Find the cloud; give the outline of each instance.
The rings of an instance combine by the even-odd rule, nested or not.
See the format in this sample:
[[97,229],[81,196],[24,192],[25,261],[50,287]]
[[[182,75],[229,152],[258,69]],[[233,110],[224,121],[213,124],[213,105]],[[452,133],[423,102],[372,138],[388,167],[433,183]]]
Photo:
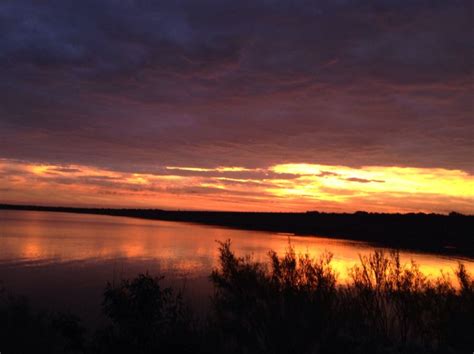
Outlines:
[[352,177],[344,179],[347,181],[361,183],[373,183],[371,182],[380,183],[384,183],[384,181],[382,180],[374,180],[361,178],[353,177]]
[[[456,170],[372,166],[357,168],[343,166],[290,164],[273,166],[252,178],[240,178],[232,177],[235,172],[244,168],[222,166],[213,170],[199,167],[173,167],[174,174],[129,173],[81,165],[70,166],[35,164],[10,160],[0,160],[0,180],[3,187],[1,202],[29,203],[96,206],[128,206],[193,209],[300,211],[310,210],[349,211],[361,210],[376,211],[412,211],[447,212],[454,210],[466,213],[474,213],[474,178],[462,171]],[[206,174],[189,175],[189,171],[202,173],[204,169]]]
[[81,172],[81,170],[77,168],[63,167],[56,167],[48,169],[51,171],[63,173],[74,173]]
[[[243,171],[225,171],[225,177],[250,179],[275,178],[270,166],[291,163],[341,165],[357,168],[370,165],[454,169],[474,173],[474,140],[471,27],[470,11],[465,1],[294,1],[200,1],[158,2],[106,0],[102,1],[52,1],[7,0],[0,3],[0,157],[39,164],[92,166],[100,170],[163,175],[174,174],[166,166],[199,167],[202,171],[180,170],[179,175],[193,177],[212,175],[221,166],[240,166]],[[329,171],[319,171],[322,178]]]

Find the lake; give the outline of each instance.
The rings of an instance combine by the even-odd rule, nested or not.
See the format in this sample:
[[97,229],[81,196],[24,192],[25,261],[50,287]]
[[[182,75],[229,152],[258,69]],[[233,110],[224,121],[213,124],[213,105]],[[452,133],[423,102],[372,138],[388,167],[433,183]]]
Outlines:
[[[307,253],[316,258],[323,252],[332,252],[333,264],[342,283],[348,278],[347,269],[358,263],[359,255],[374,252],[374,247],[369,244],[341,239],[287,235],[268,232],[236,230],[221,227],[133,218],[96,215],[25,211],[0,211],[0,280],[7,289],[13,293],[26,295],[32,302],[46,308],[67,309],[93,319],[97,317],[102,292],[107,281],[114,281],[148,271],[152,274],[165,275],[165,283],[183,289],[192,303],[199,307],[206,303],[212,288],[207,278],[213,268],[217,266],[218,254],[218,242],[230,239],[237,255],[250,255],[257,260],[266,262],[270,249],[282,254],[287,248],[290,241],[297,253]],[[438,276],[441,270],[445,273],[452,273],[461,259],[441,255],[402,251],[400,255],[403,262],[415,261],[425,275]],[[469,271],[474,274],[474,260],[462,259]]]

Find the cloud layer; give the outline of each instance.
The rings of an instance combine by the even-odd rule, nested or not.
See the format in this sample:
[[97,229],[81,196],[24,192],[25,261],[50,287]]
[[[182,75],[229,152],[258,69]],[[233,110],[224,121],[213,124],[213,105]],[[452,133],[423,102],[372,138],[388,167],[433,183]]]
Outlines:
[[474,200],[474,178],[461,170],[432,169],[370,166],[355,169],[342,166],[295,164],[276,165],[266,169],[250,169],[235,167],[202,168],[188,167],[162,167],[159,173],[126,173],[79,165],[66,166],[33,164],[10,160],[0,160],[0,179],[4,201],[11,202],[28,199],[30,203],[77,206],[150,207],[181,209],[198,209],[264,211],[304,211],[316,208],[333,211],[352,211],[361,210],[391,212],[433,212],[446,213],[454,210],[471,214]]
[[[307,1],[194,1],[190,0],[161,2],[131,0],[75,1],[53,0],[47,1],[7,0],[0,3],[0,158],[25,161],[32,164],[79,165],[125,173],[157,174],[166,166],[184,166],[211,169],[224,166],[269,170],[272,165],[302,163],[359,168],[363,166],[389,166],[457,170],[474,173],[474,154],[472,13],[469,1],[351,1],[347,0]],[[349,177],[354,183],[373,184],[358,177]]]

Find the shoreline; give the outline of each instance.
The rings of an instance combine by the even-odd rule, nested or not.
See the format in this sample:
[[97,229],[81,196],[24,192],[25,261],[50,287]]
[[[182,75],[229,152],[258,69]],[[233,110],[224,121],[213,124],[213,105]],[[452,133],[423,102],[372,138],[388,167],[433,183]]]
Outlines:
[[253,212],[188,211],[170,211],[158,209],[139,209],[91,208],[60,207],[25,205],[0,204],[0,210],[41,211],[131,217],[145,219],[192,223],[225,227],[234,229],[294,234],[296,236],[316,236],[366,242],[376,247],[385,247],[463,257],[469,259],[474,259],[474,216],[453,213],[449,215],[415,213],[405,214],[390,214],[359,212],[353,213],[332,213],[310,212],[303,213]]

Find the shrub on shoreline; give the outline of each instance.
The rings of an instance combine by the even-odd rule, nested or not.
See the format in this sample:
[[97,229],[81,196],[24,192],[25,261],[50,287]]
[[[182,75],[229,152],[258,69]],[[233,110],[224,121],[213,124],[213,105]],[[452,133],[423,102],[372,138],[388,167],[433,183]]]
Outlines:
[[[26,301],[4,294],[0,296],[0,331],[0,351],[7,353],[39,352],[90,353],[246,353],[299,353],[450,353],[471,352],[474,347],[474,281],[460,263],[455,274],[460,287],[455,287],[446,275],[432,281],[426,278],[415,263],[401,264],[399,254],[395,252],[387,254],[379,251],[367,256],[361,256],[359,264],[351,269],[349,282],[338,284],[337,275],[331,264],[332,254],[326,253],[316,260],[306,255],[296,255],[291,245],[282,257],[270,251],[268,263],[255,262],[249,256],[239,257],[232,252],[230,240],[219,244],[220,257],[218,268],[211,273],[210,279],[214,286],[209,313],[205,321],[197,321],[179,293],[161,286],[161,279],[146,274],[115,284],[107,284],[104,293],[103,312],[111,324],[86,339],[80,320],[70,315],[39,314],[29,308]],[[25,336],[28,340],[16,345]]]
[[254,262],[249,258],[237,257],[232,253],[230,242],[220,244],[220,267],[210,276],[216,287],[213,309],[217,312],[215,326],[230,329],[224,336],[223,342],[229,346],[227,352],[244,353],[372,353],[444,353],[468,351],[473,348],[474,342],[470,333],[474,333],[474,283],[461,263],[456,272],[459,288],[455,288],[446,276],[433,280],[426,279],[414,262],[402,266],[398,252],[387,254],[377,250],[372,255],[360,257],[360,263],[350,270],[350,281],[345,284],[338,284],[336,274],[331,265],[332,255],[324,254],[316,261],[305,255],[296,255],[291,246],[281,258],[271,251],[269,265]]

